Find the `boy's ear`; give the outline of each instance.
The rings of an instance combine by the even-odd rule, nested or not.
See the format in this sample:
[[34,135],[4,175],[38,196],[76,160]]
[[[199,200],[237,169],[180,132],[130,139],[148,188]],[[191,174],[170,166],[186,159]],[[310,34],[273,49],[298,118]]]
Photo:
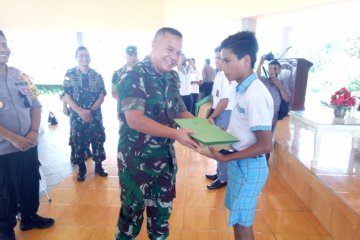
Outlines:
[[246,55],[243,57],[246,64],[246,66],[252,67],[251,66],[251,59],[250,55],[246,54],[248,55]]

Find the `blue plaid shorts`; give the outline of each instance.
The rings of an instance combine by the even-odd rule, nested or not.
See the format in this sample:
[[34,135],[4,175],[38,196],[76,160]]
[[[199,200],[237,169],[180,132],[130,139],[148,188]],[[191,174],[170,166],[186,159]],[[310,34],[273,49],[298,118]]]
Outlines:
[[256,208],[257,200],[265,184],[269,172],[265,156],[231,161],[228,164],[228,178],[225,201],[225,205],[229,210],[229,220],[228,225],[231,226],[238,224],[242,226],[248,227],[253,225],[255,212]]

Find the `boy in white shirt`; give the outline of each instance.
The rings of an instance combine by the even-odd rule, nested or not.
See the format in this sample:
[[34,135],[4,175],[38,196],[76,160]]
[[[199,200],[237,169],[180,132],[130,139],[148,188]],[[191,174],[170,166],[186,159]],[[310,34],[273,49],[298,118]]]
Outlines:
[[258,45],[254,32],[244,31],[227,37],[221,44],[221,56],[223,63],[222,68],[226,76],[230,80],[235,80],[238,84],[236,88],[235,102],[230,121],[229,126],[227,131],[239,139],[239,142],[232,144],[232,152],[225,154],[218,152],[213,148],[210,148],[211,153],[209,156],[220,162],[228,162],[228,180],[226,192],[225,204],[229,211],[229,226],[233,226],[235,239],[254,239],[254,235],[252,227],[253,224],[257,200],[267,179],[268,171],[265,155],[265,153],[272,151],[272,138],[271,129],[274,105],[273,100],[269,92],[265,86],[258,78],[253,70],[258,49]]

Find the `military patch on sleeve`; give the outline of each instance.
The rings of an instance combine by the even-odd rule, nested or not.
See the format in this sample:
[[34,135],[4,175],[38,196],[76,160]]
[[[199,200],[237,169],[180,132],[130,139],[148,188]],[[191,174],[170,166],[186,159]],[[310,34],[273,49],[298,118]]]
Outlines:
[[40,94],[40,93],[34,85],[31,80],[29,76],[22,72],[20,72],[20,75],[22,79],[26,82],[27,82],[28,85],[30,89],[31,93],[31,99],[33,100],[37,98]]
[[32,85],[30,88],[31,92],[31,97],[33,100],[37,98],[40,94],[40,93],[35,86]]

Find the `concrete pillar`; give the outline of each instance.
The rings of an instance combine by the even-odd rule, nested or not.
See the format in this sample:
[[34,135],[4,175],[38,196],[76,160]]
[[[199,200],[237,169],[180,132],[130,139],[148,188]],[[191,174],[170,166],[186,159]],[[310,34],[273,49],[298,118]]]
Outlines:
[[83,46],[83,33],[81,32],[76,32],[76,34],[78,46]]
[[290,46],[290,44],[289,40],[291,32],[293,28],[292,26],[287,26],[283,28],[283,37],[282,41],[281,52],[284,53],[284,57],[283,55],[282,58],[286,58],[286,54],[288,50],[289,51],[292,46]]
[[257,19],[255,18],[244,18],[240,21],[242,21],[242,26],[241,30],[244,31],[249,31],[256,32],[256,25]]

